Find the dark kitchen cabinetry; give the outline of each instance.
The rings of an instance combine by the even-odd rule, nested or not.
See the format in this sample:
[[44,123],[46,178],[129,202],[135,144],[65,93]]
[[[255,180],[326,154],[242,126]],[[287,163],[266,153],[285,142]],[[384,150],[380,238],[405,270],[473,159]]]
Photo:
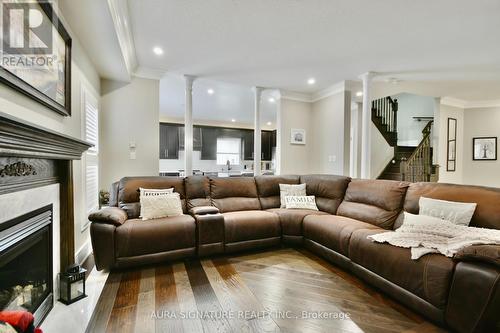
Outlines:
[[[202,149],[202,128],[197,126],[193,126],[193,150],[196,151],[201,151]],[[185,147],[185,130],[183,125],[179,126],[179,149],[184,151]]]
[[271,147],[272,139],[272,132],[268,131],[262,131],[261,134],[261,160],[266,161],[270,161],[272,158],[272,145]]
[[254,158],[253,154],[254,152],[254,131],[252,130],[242,130],[243,148],[243,159],[246,160],[253,160]]
[[160,123],[160,152],[159,150],[160,159],[179,159],[179,125],[166,124]]
[[217,145],[218,129],[211,127],[202,127],[201,130],[201,137],[203,143],[201,147],[201,160],[217,160]]

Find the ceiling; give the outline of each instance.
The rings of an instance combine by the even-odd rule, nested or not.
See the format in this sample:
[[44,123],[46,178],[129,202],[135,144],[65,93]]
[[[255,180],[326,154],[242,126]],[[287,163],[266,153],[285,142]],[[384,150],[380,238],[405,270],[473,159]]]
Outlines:
[[[196,124],[216,124],[210,122],[231,126],[252,126],[254,122],[254,92],[250,87],[246,86],[205,79],[196,79],[193,85],[193,119]],[[179,75],[167,74],[160,81],[160,116],[162,120],[182,121],[184,117],[185,99],[185,82],[183,77]],[[262,93],[261,102],[261,126],[266,129],[276,129],[277,103],[276,91],[266,90]],[[213,94],[208,94],[210,89]]]
[[[406,82],[432,82],[440,90],[430,94],[435,95],[445,92],[454,98],[500,99],[500,0],[445,0],[435,1],[389,0],[378,1],[368,0],[335,1],[329,0],[183,0],[128,0],[128,17],[139,72],[153,73],[192,74],[211,82],[218,81],[249,87],[256,85],[312,94],[345,80],[358,80],[359,75],[368,71],[380,73],[382,78],[396,78]],[[64,3],[71,3],[72,20],[76,21],[75,29],[103,77],[115,78],[106,64],[116,53],[117,42],[106,42],[106,35],[115,33],[104,22],[106,14],[94,12],[101,9],[95,3],[105,3],[100,0],[87,0],[76,3],[71,0],[59,0]],[[152,50],[156,45],[164,49],[164,54],[158,57]],[[316,78],[316,85],[307,85],[307,78]],[[107,0],[124,4],[127,0]]]

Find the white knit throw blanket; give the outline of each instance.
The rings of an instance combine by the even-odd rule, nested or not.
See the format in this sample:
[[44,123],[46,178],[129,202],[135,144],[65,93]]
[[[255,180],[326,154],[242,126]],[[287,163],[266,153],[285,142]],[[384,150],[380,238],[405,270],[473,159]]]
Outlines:
[[387,232],[368,236],[368,238],[376,242],[382,243],[386,242],[395,246],[407,248],[411,248],[411,259],[416,260],[428,253],[440,253],[448,257],[452,257],[461,249],[471,245],[486,244],[500,244],[500,230],[472,227],[457,225],[447,221],[440,223],[420,221],[416,224],[408,221],[395,231]]

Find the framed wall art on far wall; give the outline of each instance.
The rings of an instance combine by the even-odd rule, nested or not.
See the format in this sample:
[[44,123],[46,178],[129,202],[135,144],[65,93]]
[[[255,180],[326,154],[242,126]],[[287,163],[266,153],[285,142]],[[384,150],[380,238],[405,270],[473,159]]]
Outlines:
[[291,139],[290,143],[292,144],[296,144],[305,145],[306,143],[306,133],[305,129],[296,129],[292,128],[291,131]]
[[497,137],[474,137],[473,140],[473,160],[478,161],[492,161],[497,160]]
[[457,119],[453,118],[448,118],[447,131],[447,159],[446,170],[452,172],[456,171],[456,166],[457,134]]

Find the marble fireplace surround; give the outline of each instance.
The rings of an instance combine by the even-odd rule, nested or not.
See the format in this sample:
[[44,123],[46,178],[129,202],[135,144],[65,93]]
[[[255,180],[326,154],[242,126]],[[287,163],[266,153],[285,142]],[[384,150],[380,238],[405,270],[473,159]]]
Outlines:
[[[4,203],[10,202],[9,209],[2,210],[7,215],[17,214],[22,215],[23,211],[38,209],[42,198],[55,202],[58,209],[54,212],[56,228],[59,232],[53,239],[59,259],[59,264],[54,263],[53,267],[58,267],[61,271],[74,262],[75,253],[74,242],[74,213],[73,170],[72,161],[80,159],[82,154],[92,145],[84,141],[52,131],[0,112],[0,199]],[[0,221],[10,218],[2,213]],[[16,207],[23,208],[17,213],[11,209]]]

